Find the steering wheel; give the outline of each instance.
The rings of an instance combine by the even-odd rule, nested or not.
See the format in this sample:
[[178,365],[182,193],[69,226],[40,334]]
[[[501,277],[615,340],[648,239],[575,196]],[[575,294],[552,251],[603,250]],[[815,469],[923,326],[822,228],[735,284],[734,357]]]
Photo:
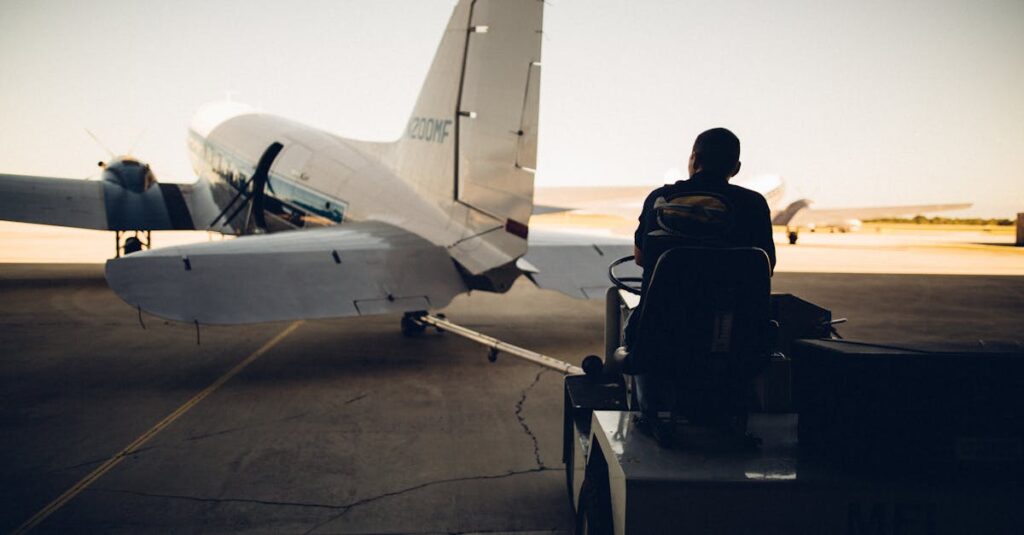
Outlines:
[[619,277],[614,273],[614,268],[624,263],[634,260],[635,256],[631,255],[616,260],[609,265],[608,272],[609,278],[613,285],[620,289],[640,296],[641,292],[640,284],[642,283],[642,277]]

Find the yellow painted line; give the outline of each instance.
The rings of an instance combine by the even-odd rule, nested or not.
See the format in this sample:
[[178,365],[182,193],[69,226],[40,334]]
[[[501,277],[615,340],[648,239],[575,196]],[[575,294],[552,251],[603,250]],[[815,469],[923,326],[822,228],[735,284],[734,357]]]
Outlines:
[[301,325],[302,321],[296,321],[240,362],[210,385],[201,391],[156,424],[115,455],[82,479],[12,532],[14,534],[21,534],[29,532],[53,513],[59,509],[137,450],[151,439],[232,378],[254,361],[279,343]]

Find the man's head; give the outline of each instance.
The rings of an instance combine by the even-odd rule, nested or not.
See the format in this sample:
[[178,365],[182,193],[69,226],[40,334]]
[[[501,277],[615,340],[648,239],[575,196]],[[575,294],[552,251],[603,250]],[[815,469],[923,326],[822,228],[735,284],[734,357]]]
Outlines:
[[689,171],[691,176],[698,172],[702,172],[712,176],[728,179],[734,176],[739,172],[741,165],[739,160],[740,154],[740,141],[732,132],[724,128],[714,128],[701,133],[695,140],[689,163]]

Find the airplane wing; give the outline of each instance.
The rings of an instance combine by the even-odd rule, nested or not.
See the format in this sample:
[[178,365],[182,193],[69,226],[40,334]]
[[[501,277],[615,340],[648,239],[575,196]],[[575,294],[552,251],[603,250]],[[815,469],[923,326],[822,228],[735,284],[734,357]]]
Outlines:
[[190,230],[198,228],[193,222],[192,213],[186,199],[194,194],[192,185],[158,183],[141,192],[133,192],[107,181],[0,174],[0,220],[102,230]]
[[[633,254],[633,243],[631,237],[617,236],[605,233],[560,231],[532,228],[530,232],[528,251],[518,264],[520,268],[539,288],[555,290],[575,298],[590,299],[602,299],[611,283],[608,277],[608,265],[616,259]],[[629,262],[617,268],[616,273],[622,276],[641,276],[641,270],[636,264]]]
[[540,215],[556,213],[561,213],[570,211],[575,210],[575,208],[534,204],[532,211],[532,215]]
[[534,215],[573,211],[583,211],[589,213],[619,217],[633,221],[639,213],[648,194],[659,185],[642,186],[577,187],[554,187],[536,188]]
[[236,324],[307,318],[338,317],[412,311],[442,307],[467,288],[446,250],[411,233],[380,222],[357,222],[331,227],[242,237],[231,240],[162,248],[132,254],[106,262],[107,283],[124,301],[147,312],[173,320],[211,324]]
[[0,218],[12,221],[104,230],[108,229],[102,182],[76,179],[62,179],[2,174],[0,178]]
[[877,207],[843,208],[835,209],[819,209],[808,207],[797,210],[787,222],[775,223],[798,227],[814,225],[821,226],[827,226],[840,225],[851,220],[864,220],[897,217],[970,208],[973,204],[967,203],[948,204],[912,205]]

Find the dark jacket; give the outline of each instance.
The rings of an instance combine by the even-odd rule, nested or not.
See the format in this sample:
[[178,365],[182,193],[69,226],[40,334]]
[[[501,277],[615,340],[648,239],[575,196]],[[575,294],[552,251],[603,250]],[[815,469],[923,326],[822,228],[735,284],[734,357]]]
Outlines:
[[[656,242],[659,234],[665,234],[667,227],[673,236],[667,242],[675,246],[680,244],[715,247],[756,247],[766,251],[773,272],[776,262],[776,254],[772,234],[770,210],[764,197],[757,192],[729,183],[725,180],[698,173],[689,179],[660,187],[650,193],[644,203],[635,235],[635,244],[642,254],[644,266],[642,294],[646,292],[657,258],[666,242]],[[631,316],[625,328],[625,345],[631,346],[637,330],[637,321]],[[659,211],[655,206],[662,206],[659,222]]]
[[[650,193],[644,203],[635,235],[635,244],[643,254],[648,234],[662,228],[658,221],[655,205],[660,197],[664,202],[679,198],[692,199],[691,205],[707,205],[709,201],[714,204],[710,209],[716,213],[726,212],[719,220],[706,222],[690,218],[682,223],[692,229],[690,240],[694,246],[757,247],[766,251],[773,271],[776,263],[776,254],[772,234],[770,210],[764,197],[756,192],[703,173],[698,173],[689,179],[660,187]],[[644,254],[645,274],[653,269],[656,258],[649,258]]]

